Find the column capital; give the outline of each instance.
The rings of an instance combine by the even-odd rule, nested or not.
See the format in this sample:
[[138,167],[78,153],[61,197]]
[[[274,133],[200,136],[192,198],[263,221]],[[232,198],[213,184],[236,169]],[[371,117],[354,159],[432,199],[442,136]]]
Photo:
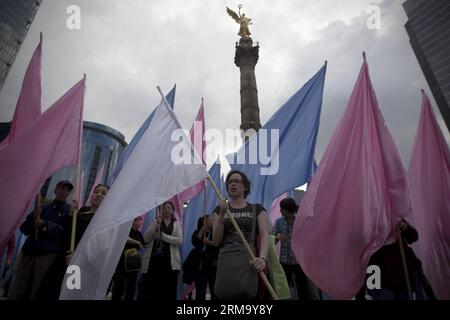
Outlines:
[[235,63],[238,68],[242,66],[247,65],[255,66],[258,61],[259,55],[259,44],[253,47],[253,40],[249,37],[242,37],[238,43],[236,43],[235,58]]

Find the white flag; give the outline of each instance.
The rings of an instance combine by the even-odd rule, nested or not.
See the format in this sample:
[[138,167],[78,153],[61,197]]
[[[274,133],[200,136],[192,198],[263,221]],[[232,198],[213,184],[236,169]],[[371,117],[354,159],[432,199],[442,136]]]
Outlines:
[[183,146],[182,150],[191,150],[193,158],[198,156],[186,136],[180,141],[171,141],[171,136],[174,130],[181,129],[173,113],[162,100],[157,108],[152,122],[135,147],[94,216],[80,242],[75,252],[70,264],[79,267],[80,275],[80,288],[69,285],[71,281],[70,274],[66,274],[61,290],[60,299],[66,300],[105,299],[107,289],[123,249],[134,218],[155,207],[191,186],[208,177],[206,169],[200,160],[194,161],[190,164],[175,164],[171,157],[173,148]]

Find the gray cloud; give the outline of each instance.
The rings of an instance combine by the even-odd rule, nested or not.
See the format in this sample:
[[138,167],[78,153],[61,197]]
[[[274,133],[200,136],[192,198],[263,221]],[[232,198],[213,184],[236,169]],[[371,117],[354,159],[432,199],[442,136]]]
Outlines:
[[[67,1],[45,0],[39,11],[0,95],[0,121],[9,121],[12,117],[23,75],[29,59],[38,41],[40,31],[44,32],[43,70],[43,105],[45,109],[86,73],[88,81],[84,119],[110,125],[125,134],[129,141],[140,125],[159,101],[159,95],[155,88],[158,84],[166,92],[177,82],[176,111],[184,128],[189,129],[204,96],[207,128],[238,128],[240,123],[239,70],[234,64],[234,45],[237,40],[238,25],[225,13],[225,6],[236,8],[239,1],[123,0],[79,0]],[[366,50],[372,79],[383,114],[406,165],[408,160],[418,120],[420,107],[420,88],[428,88],[408,41],[404,25],[406,17],[399,1],[388,0],[382,3],[381,30],[369,30],[366,25],[369,14],[365,11],[372,1],[347,0],[337,1],[245,1],[243,10],[255,23],[250,27],[254,41],[260,41],[260,58],[256,70],[261,117],[263,123],[328,60],[328,67],[316,157],[320,159],[351,94],[362,61],[361,52]],[[82,15],[81,30],[68,30],[65,26],[67,17],[66,8],[72,4],[80,6]],[[440,115],[435,108],[438,119],[442,122]]]

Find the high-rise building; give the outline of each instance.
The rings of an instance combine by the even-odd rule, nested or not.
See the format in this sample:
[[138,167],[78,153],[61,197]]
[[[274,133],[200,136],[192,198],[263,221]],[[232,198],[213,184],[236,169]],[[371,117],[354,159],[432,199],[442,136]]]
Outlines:
[[[100,183],[105,183],[111,174],[116,164],[121,153],[127,144],[124,139],[125,137],[118,131],[110,127],[98,123],[87,121],[83,121],[83,130],[80,173],[83,173],[83,183],[81,191],[83,204],[87,201],[91,190],[94,185],[99,170],[103,166],[104,173]],[[41,191],[43,197],[49,199],[53,198],[53,190],[59,180],[71,180],[75,185],[77,170],[73,167],[66,167],[60,169],[50,178],[46,182]]]
[[410,39],[410,43],[416,56],[441,113],[448,129],[450,130],[450,0],[408,0],[402,4],[408,17],[405,27]]
[[33,20],[42,1],[43,0],[1,0],[0,3],[0,91],[13,64],[13,63],[30,27]]

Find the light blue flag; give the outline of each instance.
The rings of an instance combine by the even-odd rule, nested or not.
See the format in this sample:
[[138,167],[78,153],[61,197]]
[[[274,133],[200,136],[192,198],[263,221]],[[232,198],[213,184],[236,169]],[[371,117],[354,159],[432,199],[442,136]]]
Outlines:
[[220,184],[220,189],[219,189],[221,193],[224,197],[227,197],[227,191],[225,183],[225,176],[223,175],[221,175]]
[[[214,190],[208,180],[206,187],[206,213],[204,204],[205,196],[205,191],[201,192],[191,200],[187,208],[184,213],[183,220],[183,241],[181,251],[182,262],[184,261],[193,247],[191,240],[192,234],[196,230],[198,218],[202,217],[205,214],[212,214],[213,210],[217,206],[219,201]],[[219,190],[223,187],[223,181],[221,178],[220,172],[221,164],[216,162],[209,170],[209,174]]]
[[[111,175],[108,180],[108,185],[112,185],[117,176],[138,142],[149,126],[154,116],[156,107],[141,126],[128,145],[123,151],[120,156],[112,174]],[[174,109],[174,105],[176,89],[176,85],[174,85],[173,89],[166,95],[166,99],[172,109]]]
[[[149,126],[154,116],[156,107],[141,126],[128,145],[123,151],[120,156],[113,172],[108,180],[108,185],[111,186],[126,161],[133,150],[134,150],[135,146]],[[150,223],[155,217],[157,208],[153,208],[153,209],[146,213],[143,224],[141,229],[143,233],[150,224]],[[174,109],[175,96],[176,90],[176,85],[174,85],[173,89],[166,95],[166,99],[172,109]]]
[[269,211],[273,200],[278,196],[310,181],[314,164],[314,155],[319,125],[326,68],[326,64],[272,116],[269,121],[236,152],[227,156],[229,162],[232,169],[240,170],[246,173],[251,181],[251,192],[247,198],[249,202],[262,204]]
[[[180,141],[173,142],[170,138],[174,130],[182,131],[177,118],[164,99],[157,108],[153,119],[148,128],[139,140],[92,220],[77,247],[71,260],[72,265],[78,265],[83,274],[79,281],[80,290],[72,290],[63,285],[60,294],[60,300],[104,299],[109,284],[121,255],[134,219],[189,187],[206,179],[210,176],[183,131]],[[172,161],[172,151],[175,146],[179,146],[183,150],[188,150],[194,157],[193,163],[185,163],[177,164]],[[69,280],[66,274],[65,284]]]

